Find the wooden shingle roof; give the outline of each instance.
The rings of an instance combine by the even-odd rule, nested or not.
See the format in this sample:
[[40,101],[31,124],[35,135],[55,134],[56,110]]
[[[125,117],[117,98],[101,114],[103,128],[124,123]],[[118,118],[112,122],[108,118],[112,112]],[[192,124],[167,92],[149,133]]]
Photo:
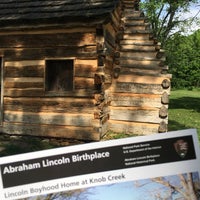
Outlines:
[[10,26],[36,24],[49,23],[47,24],[55,23],[72,22],[76,21],[84,22],[97,20],[101,20],[105,19],[108,14],[113,10],[119,1],[120,0],[0,0],[0,28],[2,27]]

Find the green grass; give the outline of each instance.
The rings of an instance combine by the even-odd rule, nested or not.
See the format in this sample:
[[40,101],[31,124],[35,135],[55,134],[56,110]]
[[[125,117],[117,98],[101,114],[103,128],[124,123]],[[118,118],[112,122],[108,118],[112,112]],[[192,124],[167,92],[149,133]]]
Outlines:
[[187,90],[177,90],[171,91],[169,109],[169,131],[186,129],[191,128],[196,128],[198,133],[199,140],[200,142],[200,89],[195,89],[191,91]]

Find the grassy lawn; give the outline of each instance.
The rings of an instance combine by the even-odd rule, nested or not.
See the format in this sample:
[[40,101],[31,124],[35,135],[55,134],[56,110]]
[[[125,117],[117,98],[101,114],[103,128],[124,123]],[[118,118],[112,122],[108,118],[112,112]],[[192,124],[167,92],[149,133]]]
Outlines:
[[169,131],[185,129],[192,128],[196,128],[198,133],[199,139],[200,142],[200,89],[196,89],[191,91],[187,90],[179,90],[171,91],[169,109]]

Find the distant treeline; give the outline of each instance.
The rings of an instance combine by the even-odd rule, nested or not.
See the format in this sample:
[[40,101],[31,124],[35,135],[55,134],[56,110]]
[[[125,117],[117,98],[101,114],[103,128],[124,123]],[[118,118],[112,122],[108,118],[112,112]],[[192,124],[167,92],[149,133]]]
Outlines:
[[176,33],[174,36],[167,40],[165,46],[167,58],[167,64],[169,67],[169,72],[173,75],[172,82],[172,87],[175,88],[186,88],[191,89],[194,87],[200,87],[200,28],[199,30],[190,35],[186,36]]

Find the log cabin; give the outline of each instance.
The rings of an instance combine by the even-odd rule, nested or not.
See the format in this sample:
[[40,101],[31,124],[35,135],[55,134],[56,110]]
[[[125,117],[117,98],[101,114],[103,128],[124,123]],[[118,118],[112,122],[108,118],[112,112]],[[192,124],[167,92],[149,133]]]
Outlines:
[[168,117],[168,108],[170,88],[170,76],[165,65],[165,56],[160,44],[153,35],[148,21],[139,7],[138,0],[35,0],[0,0],[0,39],[1,85],[0,131],[7,134],[28,135],[98,141],[109,130],[122,133],[142,135],[167,131]]

